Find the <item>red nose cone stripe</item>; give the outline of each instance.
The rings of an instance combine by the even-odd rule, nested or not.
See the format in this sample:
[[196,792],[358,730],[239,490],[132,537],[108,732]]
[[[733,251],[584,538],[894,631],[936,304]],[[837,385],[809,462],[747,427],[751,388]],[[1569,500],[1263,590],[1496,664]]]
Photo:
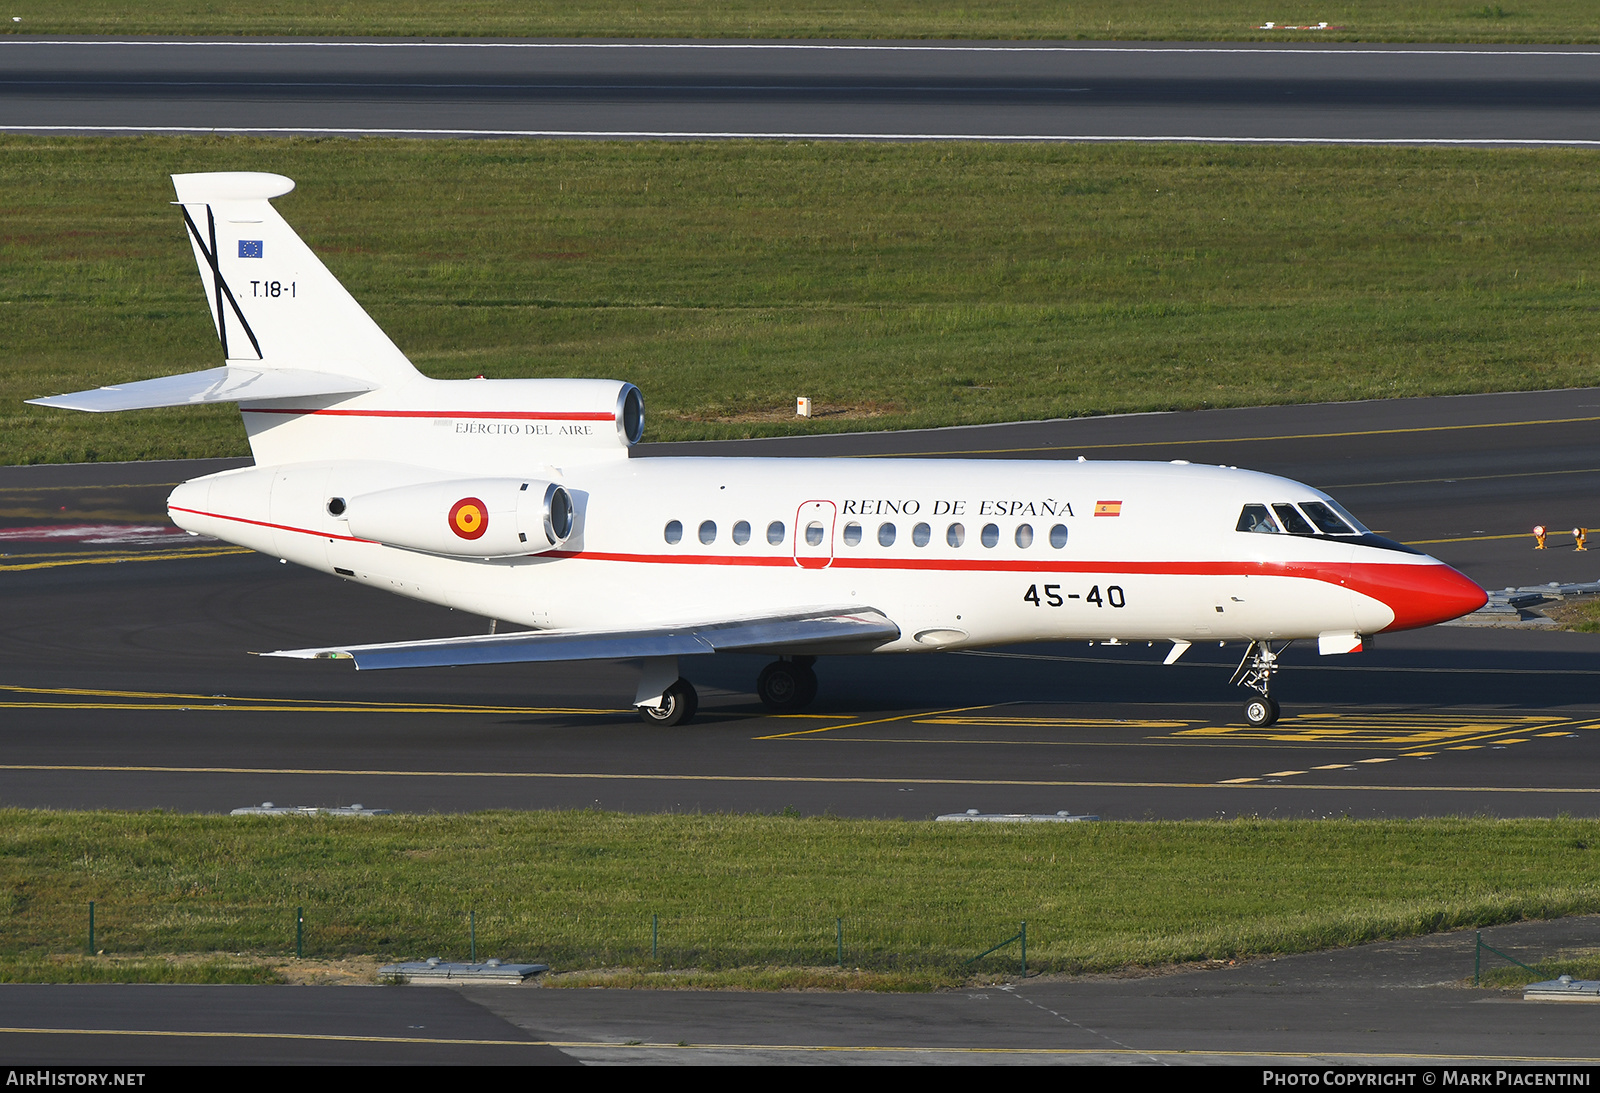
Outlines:
[[1474,582],[1449,566],[1442,564],[1427,565],[1356,565],[1352,567],[1351,588],[1387,604],[1396,618],[1384,631],[1395,631],[1421,627],[1447,621],[1478,610],[1488,601],[1487,593]]

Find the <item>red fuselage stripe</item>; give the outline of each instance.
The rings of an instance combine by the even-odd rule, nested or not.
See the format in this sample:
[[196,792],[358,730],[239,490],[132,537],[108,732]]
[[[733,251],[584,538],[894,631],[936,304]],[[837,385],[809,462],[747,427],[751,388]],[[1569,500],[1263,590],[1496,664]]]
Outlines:
[[[1474,582],[1434,559],[1419,563],[1283,561],[1066,561],[1040,556],[1036,559],[882,559],[834,556],[828,568],[859,570],[936,571],[977,573],[1098,574],[1103,580],[1117,575],[1210,576],[1269,576],[1308,580],[1345,587],[1386,605],[1394,614],[1388,630],[1409,629],[1457,617],[1482,607],[1488,597]],[[828,557],[796,558],[788,555],[772,556],[551,551],[535,557],[647,565],[798,567],[815,568]],[[373,540],[173,506],[170,510],[328,539],[367,543]]]
[[182,512],[203,517],[225,520],[324,538],[355,542],[368,543],[376,541],[352,536],[326,532],[322,532],[296,527],[217,513],[213,513],[169,505],[169,511]]
[[[868,570],[1133,574],[1217,576],[1251,575],[1296,577],[1346,585],[1350,571],[1431,568],[1441,563],[1404,564],[1362,563],[1328,563],[1309,561],[1073,561],[1042,558],[1037,560],[897,559],[871,559],[834,556],[830,568]],[[793,556],[752,556],[692,554],[642,554],[590,551],[548,551],[531,557],[643,564],[793,568],[798,564]],[[172,510],[330,539],[358,542],[376,542],[369,539],[172,506]]]
[[490,411],[352,410],[326,409],[292,409],[241,407],[243,413],[291,415],[315,415],[353,417],[442,419],[447,418],[472,419],[575,421],[615,421],[614,415],[609,412],[558,412]]

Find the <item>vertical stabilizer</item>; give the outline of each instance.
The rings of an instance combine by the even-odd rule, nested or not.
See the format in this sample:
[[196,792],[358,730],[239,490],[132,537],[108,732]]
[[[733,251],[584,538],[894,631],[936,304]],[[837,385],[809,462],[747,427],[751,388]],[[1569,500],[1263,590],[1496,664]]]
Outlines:
[[176,174],[172,178],[226,361],[231,365],[300,369],[366,378],[378,386],[398,385],[418,377],[414,367],[270,204],[270,199],[291,192],[295,182],[281,175],[252,172]]

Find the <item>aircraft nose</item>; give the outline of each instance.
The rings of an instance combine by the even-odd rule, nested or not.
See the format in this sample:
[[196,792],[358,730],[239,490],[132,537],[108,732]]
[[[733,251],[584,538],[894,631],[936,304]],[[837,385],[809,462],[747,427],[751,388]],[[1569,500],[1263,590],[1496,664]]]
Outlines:
[[1488,601],[1488,594],[1471,579],[1444,563],[1433,561],[1429,564],[1388,566],[1370,593],[1390,607],[1396,618],[1383,630],[1394,631],[1422,627],[1448,621],[1478,610]]

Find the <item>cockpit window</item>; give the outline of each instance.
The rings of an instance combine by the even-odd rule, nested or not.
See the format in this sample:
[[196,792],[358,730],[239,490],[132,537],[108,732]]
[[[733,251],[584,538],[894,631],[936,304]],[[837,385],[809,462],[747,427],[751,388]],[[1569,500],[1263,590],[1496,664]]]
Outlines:
[[1315,530],[1292,504],[1277,503],[1272,506],[1279,519],[1290,534],[1299,535],[1316,535]]
[[1323,534],[1345,536],[1356,534],[1331,508],[1321,501],[1301,502],[1301,508]]
[[1343,522],[1353,529],[1355,534],[1364,535],[1371,534],[1370,530],[1365,526],[1347,510],[1337,502],[1330,499],[1322,503],[1326,504],[1328,508],[1338,515]]
[[1242,532],[1269,533],[1276,534],[1280,530],[1274,521],[1266,506],[1261,504],[1246,504],[1242,511],[1235,530]]

